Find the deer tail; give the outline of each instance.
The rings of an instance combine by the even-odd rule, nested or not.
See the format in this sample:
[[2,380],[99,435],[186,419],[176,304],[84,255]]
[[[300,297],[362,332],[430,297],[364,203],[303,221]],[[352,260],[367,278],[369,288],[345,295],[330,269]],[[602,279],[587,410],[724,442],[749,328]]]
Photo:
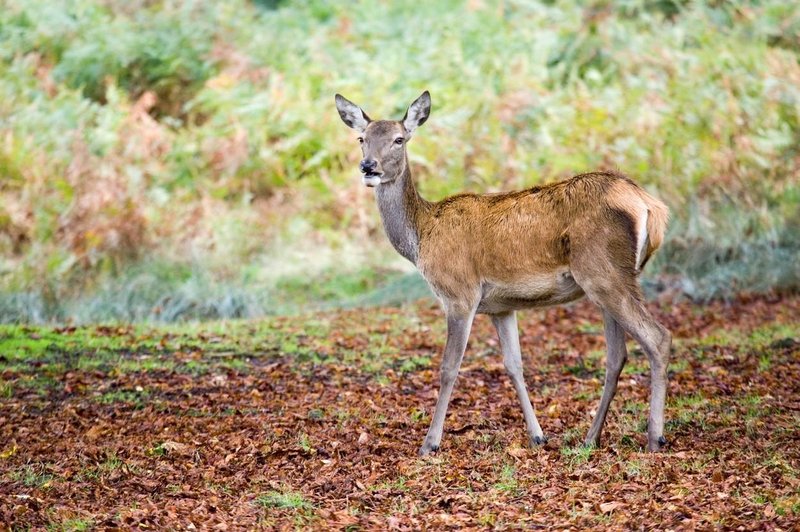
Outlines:
[[661,245],[663,241],[669,217],[669,210],[666,205],[643,190],[639,189],[639,194],[641,198],[647,206],[647,211],[646,232],[647,236],[646,249],[644,249],[638,265],[639,269],[643,268],[652,255]]

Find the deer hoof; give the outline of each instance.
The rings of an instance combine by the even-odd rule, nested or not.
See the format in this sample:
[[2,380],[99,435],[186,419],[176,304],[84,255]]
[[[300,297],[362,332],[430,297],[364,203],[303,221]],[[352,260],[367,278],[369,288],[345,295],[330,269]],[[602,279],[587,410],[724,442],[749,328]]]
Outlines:
[[433,445],[423,444],[423,446],[419,449],[418,456],[423,457],[431,453],[431,452],[435,452],[439,450],[439,446],[437,445]]
[[545,445],[548,441],[546,437],[542,436],[536,436],[531,439],[534,446],[540,446]]
[[660,451],[669,444],[663,436],[659,436],[655,441],[651,440],[648,445],[648,450],[652,452],[656,452]]

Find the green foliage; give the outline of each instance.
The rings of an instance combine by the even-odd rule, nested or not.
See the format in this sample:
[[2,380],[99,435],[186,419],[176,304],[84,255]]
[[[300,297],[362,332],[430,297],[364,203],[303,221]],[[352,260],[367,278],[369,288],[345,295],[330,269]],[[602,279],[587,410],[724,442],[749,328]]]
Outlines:
[[461,190],[486,191],[525,187],[598,168],[619,168],[670,204],[673,219],[664,248],[647,271],[662,276],[649,289],[673,289],[697,299],[800,286],[800,181],[800,60],[800,10],[793,2],[687,2],[682,0],[606,2],[440,2],[196,1],[187,3],[74,0],[65,3],[8,0],[0,16],[0,321],[185,319],[260,315],[314,302],[351,305],[401,301],[429,294],[419,279],[398,274],[372,202],[356,181],[358,147],[333,110],[332,94],[341,91],[376,117],[400,117],[410,101],[425,87],[433,93],[434,115],[409,148],[422,193],[432,200]]
[[183,104],[189,101],[212,73],[209,54],[212,35],[210,24],[214,18],[187,5],[179,11],[170,9],[155,11],[147,10],[131,18],[116,17],[101,21],[74,39],[59,59],[53,73],[54,81],[82,90],[85,96],[99,102],[106,102],[107,87],[110,82],[123,89],[134,99],[148,91],[153,91],[157,98],[157,113],[178,116],[183,112]]

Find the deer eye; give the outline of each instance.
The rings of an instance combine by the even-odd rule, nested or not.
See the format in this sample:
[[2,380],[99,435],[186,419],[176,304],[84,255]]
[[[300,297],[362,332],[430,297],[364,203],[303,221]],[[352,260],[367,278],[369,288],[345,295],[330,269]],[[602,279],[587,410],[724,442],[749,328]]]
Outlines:
[[364,142],[364,138],[362,137],[358,137],[358,139],[357,139],[359,143],[359,144],[363,144]]
[[404,138],[403,137],[399,137],[394,140],[395,144],[399,145],[403,144],[404,140]]

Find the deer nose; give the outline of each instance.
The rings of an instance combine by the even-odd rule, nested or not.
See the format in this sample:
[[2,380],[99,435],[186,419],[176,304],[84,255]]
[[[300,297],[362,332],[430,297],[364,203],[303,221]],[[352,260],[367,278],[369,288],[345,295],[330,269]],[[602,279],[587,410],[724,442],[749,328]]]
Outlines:
[[377,165],[377,161],[370,159],[363,159],[360,163],[360,169],[362,173],[370,173],[374,171]]

